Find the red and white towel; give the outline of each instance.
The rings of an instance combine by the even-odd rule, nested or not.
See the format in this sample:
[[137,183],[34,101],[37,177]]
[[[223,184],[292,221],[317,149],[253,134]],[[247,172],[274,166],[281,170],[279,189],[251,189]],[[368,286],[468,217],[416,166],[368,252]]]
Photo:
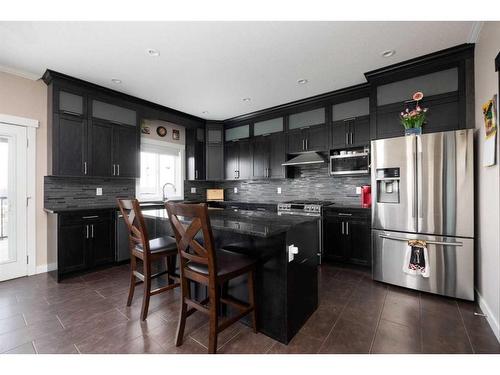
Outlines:
[[419,275],[426,278],[430,276],[430,264],[429,262],[427,245],[426,241],[420,240],[409,240],[405,255],[403,267],[403,271],[407,274],[417,276]]

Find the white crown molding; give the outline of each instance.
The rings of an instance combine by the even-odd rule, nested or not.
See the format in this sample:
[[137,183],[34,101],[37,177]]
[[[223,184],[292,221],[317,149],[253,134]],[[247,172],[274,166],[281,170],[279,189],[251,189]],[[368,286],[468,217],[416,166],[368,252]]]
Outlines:
[[477,42],[479,39],[480,33],[482,28],[484,24],[484,21],[474,21],[472,25],[470,33],[468,38],[468,42],[471,43],[477,43]]
[[39,122],[38,120],[21,117],[11,115],[3,114],[0,113],[0,123],[2,123],[21,126],[38,128],[39,126]]
[[37,80],[41,78],[40,75],[33,73],[24,71],[9,67],[1,65],[0,66],[0,72],[2,72],[18,76],[24,78],[36,81]]

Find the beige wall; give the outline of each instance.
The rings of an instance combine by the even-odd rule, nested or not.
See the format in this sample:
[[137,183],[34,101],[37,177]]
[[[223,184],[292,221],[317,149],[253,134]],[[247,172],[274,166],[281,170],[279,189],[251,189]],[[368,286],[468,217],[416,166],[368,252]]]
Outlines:
[[476,144],[476,173],[477,177],[476,184],[476,225],[477,283],[476,287],[480,297],[480,303],[483,310],[488,316],[488,320],[500,342],[499,324],[500,320],[500,194],[499,142],[497,133],[497,165],[489,167],[482,167],[483,151],[483,140],[485,134],[481,106],[495,94],[498,94],[498,72],[495,72],[494,61],[500,50],[500,22],[486,22],[483,26],[475,51],[475,82]]
[[0,113],[39,120],[39,128],[37,129],[36,144],[36,214],[36,265],[43,269],[43,266],[49,263],[55,262],[55,254],[53,251],[48,257],[47,250],[47,218],[43,208],[43,178],[47,173],[47,87],[41,80],[35,81],[10,74],[0,72]]
[[[143,128],[148,127],[150,131],[150,134],[141,134],[141,136],[145,138],[163,141],[178,144],[185,145],[185,128],[182,126],[176,125],[172,123],[167,122],[158,120],[145,120],[141,126]],[[166,128],[167,132],[166,137],[161,137],[157,135],[156,130],[158,126],[162,126]],[[172,137],[173,132],[171,131],[174,129],[179,130],[180,135],[179,140],[174,140]]]

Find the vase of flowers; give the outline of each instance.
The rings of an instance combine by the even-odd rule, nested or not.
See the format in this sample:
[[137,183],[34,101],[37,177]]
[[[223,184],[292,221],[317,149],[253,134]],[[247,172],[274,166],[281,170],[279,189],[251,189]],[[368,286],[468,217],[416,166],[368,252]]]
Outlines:
[[426,115],[428,108],[424,108],[420,107],[419,102],[423,97],[423,92],[415,92],[412,97],[413,100],[416,104],[414,109],[410,110],[407,106],[402,113],[401,111],[400,118],[401,122],[405,130],[405,135],[420,134],[422,133],[422,127],[425,123]]

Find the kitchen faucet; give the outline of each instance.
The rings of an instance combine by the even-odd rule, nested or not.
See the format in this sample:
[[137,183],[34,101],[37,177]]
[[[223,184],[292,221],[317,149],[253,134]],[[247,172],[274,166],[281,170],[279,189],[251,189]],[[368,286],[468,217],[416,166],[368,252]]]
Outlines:
[[175,193],[176,191],[176,186],[173,184],[169,182],[168,182],[164,184],[162,188],[163,201],[165,201],[167,200],[167,196],[165,192],[165,188],[168,186],[172,186],[174,190]]

